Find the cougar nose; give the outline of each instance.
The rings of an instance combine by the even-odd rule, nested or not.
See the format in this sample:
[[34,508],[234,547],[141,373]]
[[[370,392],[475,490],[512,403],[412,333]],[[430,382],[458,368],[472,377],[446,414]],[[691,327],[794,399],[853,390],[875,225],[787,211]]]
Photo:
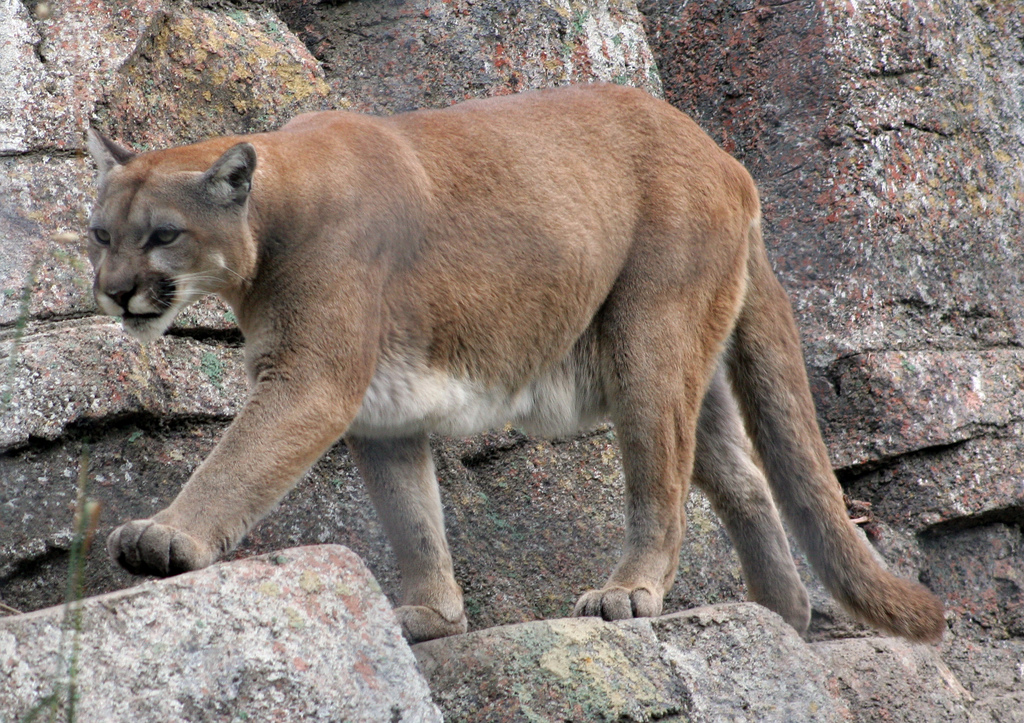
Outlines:
[[137,290],[137,286],[133,284],[130,288],[122,289],[108,289],[105,293],[126,312],[128,311],[128,305],[130,300]]

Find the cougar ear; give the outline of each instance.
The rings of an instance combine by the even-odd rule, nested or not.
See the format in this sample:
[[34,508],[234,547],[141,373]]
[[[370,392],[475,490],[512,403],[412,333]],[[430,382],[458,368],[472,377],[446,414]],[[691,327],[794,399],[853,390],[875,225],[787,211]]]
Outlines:
[[213,164],[203,177],[208,191],[213,197],[215,201],[224,205],[236,204],[240,205],[244,203],[250,193],[252,177],[256,167],[257,158],[255,149],[250,143],[242,142],[231,147]]
[[98,169],[99,182],[101,182],[108,172],[116,166],[125,164],[137,154],[124,148],[106,137],[94,128],[90,127],[87,133],[87,147]]

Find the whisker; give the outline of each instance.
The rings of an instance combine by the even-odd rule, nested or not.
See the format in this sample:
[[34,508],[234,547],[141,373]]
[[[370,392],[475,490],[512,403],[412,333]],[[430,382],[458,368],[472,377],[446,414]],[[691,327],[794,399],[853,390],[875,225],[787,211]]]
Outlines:
[[215,282],[220,280],[216,277],[208,274],[187,274],[173,277],[170,278],[177,283],[182,283],[202,281],[211,281]]
[[222,263],[221,267],[227,271],[234,275],[240,280],[244,282],[248,282],[245,278],[227,265],[226,263]]
[[[220,282],[220,278],[208,272],[195,272],[191,273],[181,274],[172,277],[175,282],[188,282],[205,281]],[[247,282],[247,279],[223,262],[220,267],[236,277],[243,282]]]
[[196,277],[207,277],[214,278],[210,272],[206,271],[200,272],[194,272],[178,274],[173,278],[184,279],[188,279]]

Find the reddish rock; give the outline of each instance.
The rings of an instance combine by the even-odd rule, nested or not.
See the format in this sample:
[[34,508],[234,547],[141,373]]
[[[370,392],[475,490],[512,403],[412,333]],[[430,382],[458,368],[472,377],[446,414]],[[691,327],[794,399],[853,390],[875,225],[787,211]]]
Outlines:
[[132,54],[164,0],[144,0],[124,4],[115,0],[67,0],[60,2],[18,3],[8,2],[0,6],[0,54],[5,82],[0,88],[0,156],[32,151],[73,152],[81,148],[83,130],[101,93],[101,82]]
[[1024,31],[1016,3],[998,2],[989,5],[819,2],[681,2],[651,0],[641,3],[667,96],[748,166],[763,191],[766,238],[775,266],[793,297],[812,367],[825,367],[840,356],[872,350],[943,350],[1020,346],[1024,338],[1024,309],[1018,302],[1024,283],[1024,246],[1016,242],[1024,203],[1022,119],[1018,99],[1024,84],[1019,37]]
[[[1024,67],[1024,18],[1013,0],[975,4],[757,0],[692,2],[643,0],[640,4],[667,97],[749,167],[762,192],[766,243],[796,311],[824,435],[849,496],[864,503],[867,535],[902,574],[919,577],[949,603],[951,634],[943,653],[976,700],[968,701],[972,718],[1018,720],[1024,658],[1018,619],[1024,567],[1018,532],[1024,519],[1024,304],[1024,248],[1020,231],[1024,217]],[[867,676],[851,687],[864,686],[857,713],[871,720],[946,720],[942,712],[910,711],[869,700],[887,695]],[[815,600],[815,628],[850,634],[844,622],[832,629],[828,610]]]
[[[927,539],[923,547],[926,559],[926,579],[930,586],[945,599],[949,610],[958,620],[960,626],[979,625],[998,638],[1024,638],[1024,537],[1019,526],[996,523],[948,533]],[[1024,683],[1024,668],[1018,672]]]
[[830,683],[848,703],[854,721],[900,721],[905,723],[964,722],[975,720],[970,712],[974,699],[931,646],[913,645],[901,640],[882,638],[857,639],[814,643],[810,648],[826,663]]

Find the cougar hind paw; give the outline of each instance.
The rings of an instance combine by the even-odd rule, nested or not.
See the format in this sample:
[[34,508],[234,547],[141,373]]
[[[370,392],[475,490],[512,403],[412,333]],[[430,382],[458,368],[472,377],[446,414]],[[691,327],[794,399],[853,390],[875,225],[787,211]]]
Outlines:
[[399,607],[395,610],[403,635],[410,644],[465,633],[469,627],[464,613],[455,621],[448,620],[430,607],[416,605],[407,605]]
[[598,590],[592,590],[585,593],[580,597],[574,608],[573,615],[577,617],[600,617],[608,621],[645,617],[655,617],[661,614],[663,598],[645,587],[630,588],[611,586]]

